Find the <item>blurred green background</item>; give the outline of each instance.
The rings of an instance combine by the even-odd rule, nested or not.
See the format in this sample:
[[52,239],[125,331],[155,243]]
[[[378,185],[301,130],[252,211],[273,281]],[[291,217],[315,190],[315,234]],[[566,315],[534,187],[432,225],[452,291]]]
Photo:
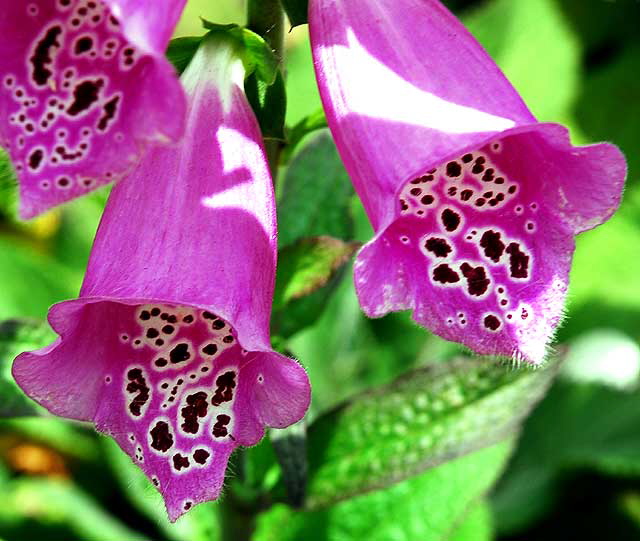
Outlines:
[[[566,320],[557,336],[558,344],[570,350],[551,390],[530,415],[510,457],[508,442],[476,451],[384,490],[349,500],[322,511],[300,513],[281,503],[271,507],[257,518],[255,540],[347,541],[360,539],[482,541],[491,540],[640,539],[640,184],[640,3],[633,0],[451,0],[445,3],[459,15],[506,73],[540,120],[568,124],[575,144],[606,140],[618,144],[628,157],[629,175],[622,208],[608,223],[579,237],[572,274]],[[245,454],[242,465],[231,465],[228,492],[221,503],[200,505],[173,526],[167,523],[159,496],[115,445],[85,426],[33,413],[31,404],[15,390],[9,375],[10,361],[17,352],[47,341],[38,327],[19,330],[7,322],[0,324],[0,428],[0,540],[159,540],[210,541],[222,539],[230,521],[244,520],[235,503],[278,484],[283,475],[275,459],[271,438]],[[410,369],[448,361],[462,351],[413,325],[405,314],[394,314],[381,320],[366,320],[360,313],[351,280],[351,269],[342,269],[319,301],[323,308],[304,329],[276,316],[278,344],[300,359],[309,372],[314,394],[310,421],[357,391],[388,383]],[[44,320],[49,305],[76,295],[108,190],[82,198],[26,224],[14,219],[15,190],[8,182],[0,183],[0,320]],[[284,250],[304,236],[331,235],[344,241],[366,241],[372,233],[327,133],[320,131],[307,136],[295,150],[279,181],[281,246]],[[299,26],[286,35],[287,126],[292,126],[321,108],[314,80],[306,26]],[[175,35],[202,35],[199,16],[218,23],[244,23],[244,3],[233,0],[190,0]],[[296,207],[307,184],[322,201],[317,209]],[[292,306],[292,312],[309,313],[308,305]],[[0,177],[9,177],[6,163],[0,160]]]

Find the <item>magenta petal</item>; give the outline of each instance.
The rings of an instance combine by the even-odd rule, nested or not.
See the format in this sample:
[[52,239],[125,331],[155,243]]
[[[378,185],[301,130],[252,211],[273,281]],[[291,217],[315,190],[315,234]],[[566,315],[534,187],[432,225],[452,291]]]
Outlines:
[[511,356],[537,362],[543,360],[548,342],[561,318],[575,234],[603,223],[618,207],[626,171],[625,159],[614,145],[605,144],[573,148],[563,126],[538,123],[493,61],[454,16],[435,0],[375,0],[363,4],[344,0],[311,0],[309,16],[314,63],[327,118],[342,158],[377,234],[358,256],[355,267],[356,288],[363,310],[374,318],[395,310],[412,309],[416,320],[444,338],[461,342],[478,353]]
[[[29,218],[122,176],[134,166],[147,144],[179,139],[183,132],[185,101],[183,92],[171,66],[162,55],[183,2],[147,2],[146,19],[141,2],[125,2],[113,12],[102,2],[87,0],[57,0],[22,2],[3,0],[0,24],[0,143],[8,149],[20,181],[21,217]],[[141,20],[146,20],[153,47],[142,42],[129,27],[135,27],[140,33]]]
[[123,26],[123,32],[129,41],[147,53],[158,56],[163,55],[187,0],[105,0],[112,12],[121,22]]
[[309,404],[310,392],[306,373],[297,362],[271,351],[269,325],[276,259],[276,224],[272,183],[257,124],[242,90],[243,64],[234,57],[231,47],[210,39],[201,48],[182,78],[190,103],[185,141],[177,148],[152,148],[129,180],[114,187],[98,232],[80,298],[53,306],[48,319],[61,338],[43,351],[21,354],[14,363],[14,376],[27,393],[55,414],[94,422],[99,430],[114,437],[162,492],[172,521],[195,504],[219,497],[229,454],[239,445],[255,445],[263,435],[265,426],[284,427],[302,418]]

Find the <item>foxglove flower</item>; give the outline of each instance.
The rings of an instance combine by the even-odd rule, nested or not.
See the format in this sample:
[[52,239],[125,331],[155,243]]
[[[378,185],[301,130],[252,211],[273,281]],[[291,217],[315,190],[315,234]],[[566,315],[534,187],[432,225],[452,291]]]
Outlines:
[[492,60],[458,20],[436,0],[311,0],[309,17],[314,63],[327,119],[339,151],[376,233],[359,254],[355,266],[355,284],[365,314],[375,318],[396,310],[411,309],[415,320],[446,339],[461,342],[478,353],[508,356],[537,363],[543,359],[548,342],[561,319],[575,235],[607,220],[618,206],[626,172],[625,159],[613,144],[573,147],[564,126],[538,122]]
[[95,422],[97,429],[112,436],[138,464],[163,494],[171,521],[196,504],[219,496],[228,458],[237,445],[253,445],[262,438],[265,426],[284,427],[302,418],[308,406],[310,394],[306,373],[298,363],[271,350],[269,328],[276,259],[276,231],[274,194],[258,126],[242,90],[244,70],[229,44],[210,36],[205,41],[182,77],[189,104],[185,139],[178,148],[160,147],[152,148],[132,175],[114,188],[98,231],[79,299],[54,305],[48,319],[60,338],[44,350],[21,354],[14,363],[13,374],[26,393],[56,415]]
[[145,146],[153,142],[165,142],[179,139],[184,129],[185,98],[173,69],[163,54],[186,0],[0,0],[0,144],[8,150],[19,179],[21,200],[20,215],[26,219],[120,177],[134,166]]

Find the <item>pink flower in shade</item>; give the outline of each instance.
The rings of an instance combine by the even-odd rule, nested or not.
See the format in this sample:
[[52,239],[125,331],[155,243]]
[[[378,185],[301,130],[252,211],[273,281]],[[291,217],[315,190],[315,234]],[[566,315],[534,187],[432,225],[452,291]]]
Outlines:
[[21,200],[20,215],[26,219],[120,177],[134,167],[147,143],[179,140],[184,130],[185,98],[173,69],[164,56],[164,52],[186,0],[0,0],[0,144],[8,150],[19,179]]
[[365,314],[375,318],[397,310],[411,309],[415,320],[446,339],[460,342],[479,353],[509,356],[538,363],[544,358],[547,346],[562,316],[575,235],[607,221],[618,206],[626,172],[625,160],[617,147],[606,143],[580,147],[571,146],[566,127],[537,121],[494,62],[457,19],[436,0],[311,0],[309,18],[315,69],[329,125],[342,158],[377,234],[359,253],[355,266],[355,284]]
[[114,437],[162,492],[171,521],[197,503],[219,497],[229,456],[238,445],[254,445],[262,438],[265,426],[282,428],[303,418],[311,395],[306,373],[298,363],[271,350],[269,328],[276,260],[276,218],[272,183],[257,123],[242,91],[244,71],[231,46],[220,38],[208,37],[181,78],[188,97],[187,132],[181,146],[151,148],[131,177],[114,188],[97,234],[80,298],[54,305],[48,319],[60,338],[44,350],[21,354],[14,363],[13,374],[25,392],[56,415],[94,422],[99,430]]

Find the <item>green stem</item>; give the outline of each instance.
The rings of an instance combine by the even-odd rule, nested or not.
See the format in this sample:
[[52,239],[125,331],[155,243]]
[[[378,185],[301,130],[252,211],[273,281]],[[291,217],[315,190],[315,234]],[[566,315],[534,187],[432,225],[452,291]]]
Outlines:
[[264,38],[271,47],[280,62],[282,62],[283,57],[284,37],[284,13],[281,5],[280,0],[248,0],[247,11],[248,9],[247,27]]
[[[247,27],[264,38],[271,48],[282,66],[284,55],[284,12],[280,0],[247,0]],[[270,139],[265,139],[264,144],[272,176],[275,182],[277,177],[278,167],[282,145],[281,141]]]

